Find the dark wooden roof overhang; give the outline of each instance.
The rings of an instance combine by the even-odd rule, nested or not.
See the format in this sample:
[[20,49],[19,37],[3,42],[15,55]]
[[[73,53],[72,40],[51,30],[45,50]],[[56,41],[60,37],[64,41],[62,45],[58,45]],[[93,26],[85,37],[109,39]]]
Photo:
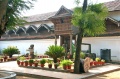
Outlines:
[[106,20],[110,20],[111,22],[115,24],[119,27],[120,26],[120,22],[115,19],[114,19],[111,17],[107,17]]

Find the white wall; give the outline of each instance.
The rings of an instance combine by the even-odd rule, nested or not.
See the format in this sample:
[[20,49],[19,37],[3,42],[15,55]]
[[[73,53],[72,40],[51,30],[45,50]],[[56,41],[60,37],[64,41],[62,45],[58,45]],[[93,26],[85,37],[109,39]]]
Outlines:
[[[25,54],[29,52],[27,51],[26,50],[31,46],[29,45],[34,44],[34,52],[37,52],[37,54],[44,54],[47,49],[50,45],[54,45],[55,41],[54,39],[40,39],[38,40],[20,40],[6,41],[0,41],[0,50],[1,50],[7,47],[8,46],[17,46],[21,53],[21,54]],[[57,41],[58,43],[56,44],[60,45],[60,41],[58,38]]]
[[100,56],[100,49],[111,49],[111,57],[112,55],[111,59],[115,61],[120,61],[120,37],[116,37],[118,36],[114,37],[91,37],[85,38],[83,39],[83,43],[87,43],[91,44],[91,51],[92,53],[96,53],[97,56]]

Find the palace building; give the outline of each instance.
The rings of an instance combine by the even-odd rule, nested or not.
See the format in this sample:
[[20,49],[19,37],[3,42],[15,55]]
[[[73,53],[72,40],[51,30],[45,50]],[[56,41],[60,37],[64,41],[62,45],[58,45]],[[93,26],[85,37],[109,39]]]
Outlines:
[[[72,25],[71,20],[73,12],[74,11],[63,6],[61,6],[59,10],[55,12],[52,12],[41,14],[30,16],[24,19],[28,22],[23,26],[20,26],[15,29],[6,31],[5,34],[3,34],[0,40],[0,50],[1,50],[9,45],[13,46],[17,46],[20,50],[21,54],[25,54],[27,53],[26,49],[32,44],[34,44],[35,52],[38,54],[44,54],[47,49],[48,46],[56,44],[56,45],[60,45],[62,46],[63,44],[66,45],[67,52],[73,53],[72,52],[72,42],[76,43],[76,41],[78,29]],[[90,48],[87,46],[86,45],[82,46],[82,50],[90,50],[87,52],[97,53],[95,54],[99,57],[102,49],[110,49],[111,60],[116,61],[120,61],[120,0],[114,0],[116,1],[112,1],[104,3],[104,4],[108,9],[109,13],[105,20],[106,28],[106,32],[103,34],[97,37],[84,37],[83,39],[83,43],[87,44],[86,43],[91,45]]]

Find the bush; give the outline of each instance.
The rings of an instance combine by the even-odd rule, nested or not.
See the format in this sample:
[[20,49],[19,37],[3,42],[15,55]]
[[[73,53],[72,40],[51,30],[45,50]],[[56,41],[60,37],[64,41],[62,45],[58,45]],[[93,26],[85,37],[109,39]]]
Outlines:
[[65,55],[65,50],[64,52],[65,49],[64,48],[60,46],[56,46],[52,45],[53,46],[48,47],[48,49],[45,54],[53,58],[55,64],[56,62],[57,64],[57,58],[61,57]]
[[17,59],[17,60],[24,61],[26,58],[23,56],[22,56]]
[[85,57],[85,53],[81,52],[80,54],[80,58],[84,59]]
[[13,46],[8,46],[8,47],[3,49],[2,52],[2,53],[7,55],[11,57],[9,58],[11,58],[13,54],[18,54],[19,53],[19,49],[17,47]]
[[63,60],[61,63],[62,66],[67,66],[72,64],[74,63],[70,60]]
[[97,62],[101,60],[98,56],[95,60],[97,61]]
[[31,60],[30,58],[29,63],[33,63],[34,62],[32,58]]
[[44,60],[43,58],[41,61],[40,59],[40,64],[45,64],[46,62],[45,58]]

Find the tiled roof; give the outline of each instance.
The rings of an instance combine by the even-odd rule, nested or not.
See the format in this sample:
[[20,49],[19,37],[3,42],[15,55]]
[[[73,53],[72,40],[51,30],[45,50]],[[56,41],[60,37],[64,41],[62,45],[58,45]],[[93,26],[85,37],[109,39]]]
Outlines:
[[120,0],[115,0],[113,1],[112,1],[104,3],[105,5],[108,9],[108,11],[116,11],[120,10]]
[[39,14],[31,16],[26,17],[24,18],[27,22],[31,22],[40,21],[48,20],[48,18],[54,16],[56,12],[48,12],[50,13]]
[[[32,15],[34,16],[29,16],[24,19],[28,22],[42,21],[47,20],[49,20],[47,19],[55,15],[57,11],[55,12],[51,12],[42,14]],[[109,11],[115,11],[120,10],[120,0],[116,0],[114,1],[106,2],[104,3],[106,7],[107,7]],[[69,9],[68,9],[71,13],[73,11]]]

